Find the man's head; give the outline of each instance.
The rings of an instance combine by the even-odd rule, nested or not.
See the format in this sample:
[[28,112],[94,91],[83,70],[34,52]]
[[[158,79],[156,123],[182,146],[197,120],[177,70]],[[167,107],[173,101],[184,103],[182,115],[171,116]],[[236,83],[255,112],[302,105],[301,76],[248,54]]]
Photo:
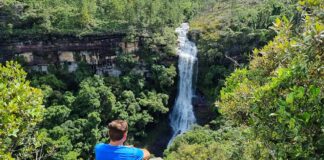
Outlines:
[[123,142],[126,141],[127,136],[128,126],[127,122],[123,120],[115,120],[111,122],[108,125],[108,129],[109,129],[108,133],[111,141],[118,141],[122,140]]

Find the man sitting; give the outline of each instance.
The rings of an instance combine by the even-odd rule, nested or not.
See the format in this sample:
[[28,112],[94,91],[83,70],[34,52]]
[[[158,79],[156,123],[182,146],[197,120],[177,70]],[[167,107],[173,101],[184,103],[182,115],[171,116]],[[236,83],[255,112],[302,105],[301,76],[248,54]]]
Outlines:
[[140,160],[145,159],[143,160],[149,159],[150,155],[149,151],[145,149],[141,149],[133,147],[123,145],[127,138],[128,126],[127,122],[123,120],[115,120],[108,124],[108,129],[109,129],[108,133],[110,138],[110,143],[108,144],[100,143],[95,146],[95,152],[96,160]]

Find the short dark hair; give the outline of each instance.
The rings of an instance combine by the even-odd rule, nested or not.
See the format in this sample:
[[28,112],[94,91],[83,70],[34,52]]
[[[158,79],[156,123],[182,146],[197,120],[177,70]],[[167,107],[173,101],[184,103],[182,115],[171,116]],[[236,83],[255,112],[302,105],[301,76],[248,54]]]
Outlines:
[[108,125],[108,129],[109,129],[108,133],[110,138],[110,140],[115,141],[121,140],[126,132],[128,131],[128,125],[127,121],[121,120],[115,120],[111,122]]

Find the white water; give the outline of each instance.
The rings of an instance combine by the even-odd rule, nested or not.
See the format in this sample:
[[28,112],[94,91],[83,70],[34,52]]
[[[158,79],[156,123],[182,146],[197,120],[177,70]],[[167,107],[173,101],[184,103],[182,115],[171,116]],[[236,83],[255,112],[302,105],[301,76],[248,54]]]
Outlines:
[[191,127],[196,121],[193,110],[192,101],[194,91],[193,82],[193,77],[195,69],[194,69],[197,59],[196,57],[197,53],[197,49],[194,43],[190,41],[187,36],[189,29],[189,23],[183,23],[180,27],[175,30],[178,34],[178,38],[179,46],[177,50],[177,54],[179,55],[179,62],[178,66],[180,79],[179,80],[179,92],[172,112],[170,115],[170,124],[173,130],[173,134],[171,139],[168,145],[170,145],[176,136],[185,132],[191,128]]

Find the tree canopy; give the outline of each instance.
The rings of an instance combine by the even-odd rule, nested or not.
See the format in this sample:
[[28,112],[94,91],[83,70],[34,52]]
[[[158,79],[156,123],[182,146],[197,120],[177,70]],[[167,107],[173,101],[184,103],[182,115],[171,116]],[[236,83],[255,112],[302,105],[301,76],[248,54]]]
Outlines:
[[0,16],[2,17],[0,20],[0,28],[3,32],[0,33],[3,35],[13,35],[17,36],[21,33],[26,34],[41,34],[45,33],[50,34],[87,34],[113,32],[126,32],[134,28],[141,29],[138,31],[153,30],[158,30],[166,26],[174,26],[191,17],[197,12],[201,4],[199,0],[180,0],[176,1],[168,0],[156,0],[152,1],[148,0],[138,0],[134,1],[124,0],[98,0],[94,1],[90,0],[72,0],[68,1],[62,0],[45,0],[41,1],[35,0],[22,1],[18,0],[5,0],[0,2]]
[[96,75],[95,67],[80,61],[77,71],[70,73],[66,65],[57,64],[49,65],[47,73],[32,70],[22,62],[23,67],[15,62],[0,63],[0,159],[94,159],[93,147],[100,142],[108,142],[107,123],[116,119],[128,120],[129,130],[127,144],[133,144],[162,152],[169,138],[168,114],[172,109],[176,94],[177,76],[177,61],[176,48],[178,43],[175,29],[181,22],[189,21],[191,28],[188,37],[198,45],[198,56],[197,94],[193,100],[197,121],[202,117],[206,119],[202,126],[196,126],[190,131],[178,136],[164,152],[164,158],[168,160],[179,159],[216,159],[321,159],[324,155],[324,142],[323,73],[324,33],[323,0],[242,0],[238,1],[234,0],[105,0],[2,0],[0,4],[0,40],[32,39],[46,35],[77,36],[104,34],[127,33],[124,41],[133,42],[135,38],[140,39],[137,50],[130,53],[118,53],[114,67],[120,70],[119,76]]
[[43,99],[43,95],[40,89],[35,88],[31,87],[29,81],[26,80],[26,73],[19,64],[12,62],[8,62],[4,65],[0,64],[0,134],[0,154],[3,159],[9,159],[18,158],[27,159],[32,157],[38,144],[36,139],[37,132],[36,125],[42,120],[43,116],[44,107],[42,104]]
[[[324,144],[323,129],[323,78],[323,41],[324,23],[322,15],[323,11],[323,1],[304,1],[299,1],[297,9],[304,18],[296,25],[289,19],[285,17],[275,19],[272,29],[276,32],[275,38],[262,48],[254,50],[252,59],[247,67],[237,69],[225,80],[225,86],[220,92],[220,100],[216,103],[222,116],[222,120],[214,120],[209,126],[216,129],[216,131],[206,128],[199,128],[179,137],[171,147],[166,151],[167,159],[207,159],[319,159],[324,156],[323,148]],[[297,26],[299,32],[295,32],[293,24]]]

